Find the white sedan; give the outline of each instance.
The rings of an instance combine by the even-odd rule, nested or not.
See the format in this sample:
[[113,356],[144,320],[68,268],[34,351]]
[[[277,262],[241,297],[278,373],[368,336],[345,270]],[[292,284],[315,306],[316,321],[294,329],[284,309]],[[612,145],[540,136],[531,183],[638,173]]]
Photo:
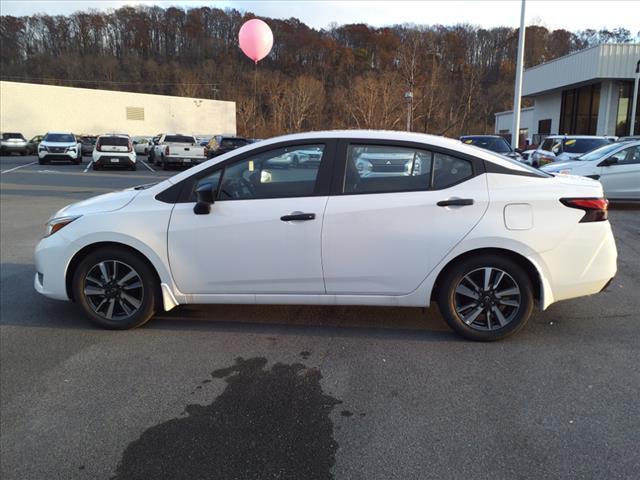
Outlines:
[[588,177],[598,180],[602,183],[605,195],[611,200],[640,200],[640,140],[608,144],[572,160],[551,163],[541,168],[550,173],[576,175]]
[[[457,333],[475,340],[497,340],[523,328],[535,305],[543,310],[556,301],[597,293],[604,289],[615,274],[617,253],[601,184],[589,178],[553,176],[501,156],[440,137],[405,132],[335,131],[289,135],[242,147],[158,183],[99,196],[63,208],[49,220],[46,236],[35,249],[35,290],[51,298],[75,301],[92,321],[105,328],[126,329],[143,325],[159,310],[183,304],[286,304],[426,306],[436,299],[444,318]],[[272,168],[270,160],[311,150],[320,153],[313,165]],[[366,173],[357,167],[361,158],[379,158]],[[391,153],[404,161],[392,162]]]

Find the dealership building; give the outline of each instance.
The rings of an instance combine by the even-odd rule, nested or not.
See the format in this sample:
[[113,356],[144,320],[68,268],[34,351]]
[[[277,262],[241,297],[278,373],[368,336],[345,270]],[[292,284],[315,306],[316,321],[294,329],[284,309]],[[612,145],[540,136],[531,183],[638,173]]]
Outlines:
[[77,134],[125,133],[131,135],[149,136],[166,132],[199,135],[236,134],[236,102],[103,90],[65,87],[36,84],[0,81],[0,132],[20,132],[28,138],[51,131],[71,132]]
[[[533,101],[533,106],[521,110],[520,135],[537,144],[540,137],[552,134],[572,134],[629,136],[633,101],[636,105],[635,134],[640,134],[640,104],[638,98],[633,99],[634,83],[640,63],[640,44],[606,44],[593,47],[526,69],[523,75],[522,96]],[[495,134],[510,135],[513,127],[513,111],[495,113]]]

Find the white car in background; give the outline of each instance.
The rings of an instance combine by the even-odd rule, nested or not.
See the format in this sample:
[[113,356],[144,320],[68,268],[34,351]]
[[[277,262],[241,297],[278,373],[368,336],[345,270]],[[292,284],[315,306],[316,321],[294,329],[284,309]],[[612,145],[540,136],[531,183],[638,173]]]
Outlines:
[[93,159],[92,166],[93,170],[99,170],[105,167],[123,167],[133,171],[137,169],[136,163],[137,157],[131,139],[127,134],[107,134],[105,135],[100,135],[97,139],[93,153]]
[[48,132],[41,141],[38,146],[38,163],[41,165],[50,163],[52,161],[69,161],[75,164],[80,164],[82,161],[82,155],[81,144],[77,137],[72,133],[64,132]]
[[151,137],[134,136],[132,139],[134,149],[137,155],[148,155],[149,151],[153,148],[153,145]]
[[613,142],[615,138],[600,136],[576,135],[551,135],[546,138],[530,156],[531,164],[536,167],[540,167],[546,164],[553,162],[570,160],[595,149]]
[[[180,304],[285,304],[427,306],[435,299],[447,323],[461,335],[476,340],[498,340],[523,328],[536,304],[543,310],[554,302],[601,292],[615,275],[617,253],[600,182],[573,176],[553,176],[508,158],[449,139],[415,133],[371,131],[332,131],[282,136],[237,149],[158,183],[107,194],[67,206],[50,217],[45,238],[35,248],[35,289],[48,297],[75,301],[92,321],[105,328],[126,329],[143,325],[160,309],[168,310]],[[372,176],[356,168],[361,156],[381,158],[393,154],[402,160],[390,175]],[[318,152],[318,163],[272,169],[271,159],[311,151]],[[420,160],[420,169],[405,164],[408,158]]]
[[603,186],[606,197],[613,200],[640,200],[640,141],[619,142],[605,145],[573,160],[561,162],[556,162],[543,166],[542,170],[556,174],[578,175],[592,178],[600,181]]

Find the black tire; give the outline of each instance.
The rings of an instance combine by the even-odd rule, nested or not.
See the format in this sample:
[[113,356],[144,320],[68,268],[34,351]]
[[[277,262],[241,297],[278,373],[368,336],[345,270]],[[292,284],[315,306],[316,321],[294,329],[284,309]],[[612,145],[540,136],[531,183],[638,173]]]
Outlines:
[[40,165],[44,165],[47,163],[42,159],[38,159],[38,164]]
[[165,160],[161,161],[162,169],[164,171],[168,171],[170,169],[169,165]]
[[[80,263],[75,270],[72,283],[74,300],[78,303],[93,323],[103,328],[117,330],[124,330],[138,327],[144,324],[152,318],[158,307],[161,294],[156,276],[151,267],[138,255],[124,249],[114,248],[102,248],[87,255]],[[95,273],[100,271],[99,264],[102,263],[106,266],[109,277],[113,271],[114,261],[118,265],[117,269],[125,276],[129,272],[128,268],[137,273],[137,278],[132,279],[135,283],[124,283],[125,287],[140,284],[141,287],[127,290],[115,285],[108,287],[112,289],[111,297],[104,301],[108,302],[102,307],[96,309],[96,304],[100,305],[104,297],[99,295],[85,295],[85,288],[96,285],[99,290],[108,291],[87,279],[90,273],[92,279],[98,277],[99,281],[104,281],[104,277]],[[139,301],[139,306],[134,311],[135,306],[119,296],[118,289],[125,292],[129,297]],[[109,307],[112,302],[113,306],[111,312],[111,319],[108,318]],[[133,310],[129,315],[121,305]],[[123,314],[117,317],[118,313]]]
[[[517,333],[523,328],[531,315],[534,303],[532,282],[527,273],[519,264],[508,258],[495,255],[483,255],[464,259],[448,268],[439,284],[436,295],[438,304],[443,317],[452,329],[465,338],[477,341],[496,341]],[[486,273],[486,268],[491,268],[488,275],[490,288],[485,290],[482,282]],[[497,295],[501,292],[513,291],[516,286],[519,293],[508,295]],[[463,316],[472,321],[466,324],[458,310],[470,312]],[[472,288],[475,283],[479,290]],[[470,294],[479,295],[474,299]],[[501,277],[499,272],[506,274]],[[477,309],[482,309],[478,315]],[[518,303],[517,307],[512,304]],[[472,319],[473,314],[477,315]],[[461,289],[464,293],[459,293]]]
[[100,170],[100,165],[95,162],[92,164],[92,168],[95,172],[96,171]]
[[137,170],[137,166],[138,165],[134,164],[130,166],[129,169],[131,171],[135,171]]

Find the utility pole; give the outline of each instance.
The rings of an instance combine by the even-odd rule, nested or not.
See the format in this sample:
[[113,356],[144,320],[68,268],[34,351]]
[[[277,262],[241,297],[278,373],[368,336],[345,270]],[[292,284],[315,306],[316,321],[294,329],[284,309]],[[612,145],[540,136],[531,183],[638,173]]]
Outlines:
[[635,121],[637,109],[640,78],[640,60],[638,60],[636,68],[635,74],[634,90],[632,100],[632,106],[629,135],[632,136],[634,135],[635,127]]
[[521,14],[519,34],[517,56],[516,75],[515,82],[513,108],[513,122],[511,144],[514,149],[518,148],[520,131],[521,96],[522,88],[523,59],[524,55],[525,33],[525,0],[522,0],[521,7]]
[[406,129],[407,131],[411,131],[412,123],[412,110],[413,92],[414,91],[410,90],[406,92],[405,93],[404,97],[407,104],[407,112]]

